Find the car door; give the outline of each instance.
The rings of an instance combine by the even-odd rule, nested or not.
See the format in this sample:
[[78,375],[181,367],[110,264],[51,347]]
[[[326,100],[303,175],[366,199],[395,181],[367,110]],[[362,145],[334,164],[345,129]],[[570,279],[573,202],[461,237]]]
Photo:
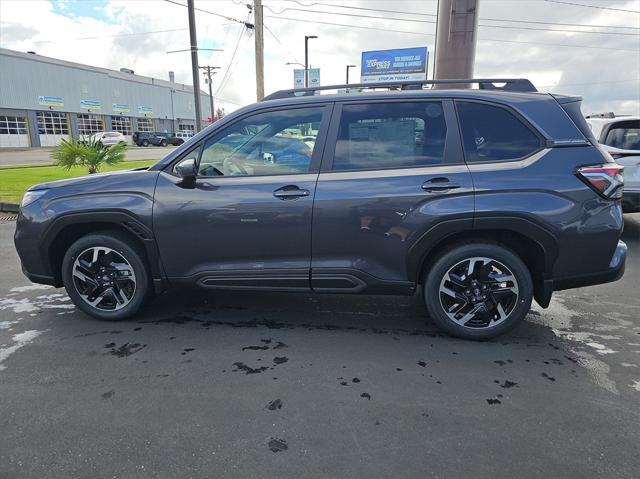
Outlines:
[[473,188],[470,172],[464,162],[452,101],[444,99],[429,100],[414,99],[404,101],[350,102],[336,104],[316,190],[313,221],[312,264],[312,288],[318,291],[372,291],[379,287],[388,292],[410,292],[416,283],[408,271],[407,258],[412,247],[434,226],[454,219],[471,227],[474,207]]
[[[172,168],[160,173],[156,188],[154,205],[154,228],[166,274],[176,280],[195,281],[204,286],[219,288],[309,289],[312,207],[325,133],[330,114],[331,104],[314,104],[310,106],[269,109],[246,115],[200,142],[178,160],[197,159],[198,175],[194,188],[185,188]],[[301,128],[310,134],[303,139],[284,136],[284,130],[291,127]]]

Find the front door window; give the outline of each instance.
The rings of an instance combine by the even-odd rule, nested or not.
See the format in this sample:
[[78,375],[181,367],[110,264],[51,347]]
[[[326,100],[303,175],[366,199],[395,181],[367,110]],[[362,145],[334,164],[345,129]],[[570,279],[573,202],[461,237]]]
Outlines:
[[199,176],[209,177],[216,176],[257,176],[305,173],[309,172],[323,113],[325,107],[311,107],[260,113],[244,119],[225,129],[222,134],[214,136],[205,143],[201,157],[198,172]]

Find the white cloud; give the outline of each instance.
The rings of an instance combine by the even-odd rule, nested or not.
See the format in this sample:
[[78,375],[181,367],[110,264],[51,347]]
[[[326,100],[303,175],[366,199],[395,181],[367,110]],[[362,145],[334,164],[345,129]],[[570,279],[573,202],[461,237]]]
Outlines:
[[[104,9],[104,19],[72,15],[73,4],[69,3],[63,15],[55,12],[50,1],[1,0],[0,4],[1,46],[21,51],[34,50],[43,55],[114,69],[128,67],[143,75],[166,78],[169,70],[175,71],[177,82],[192,84],[189,52],[170,54],[166,51],[189,48],[186,8],[160,0],[110,0]],[[640,113],[640,36],[573,33],[580,27],[512,23],[508,25],[565,30],[561,33],[534,30],[491,28],[486,25],[506,25],[502,22],[481,20],[476,58],[476,76],[507,76],[528,77],[543,89],[583,95],[585,99],[584,112],[612,110],[621,113]],[[433,50],[435,24],[389,20],[394,17],[433,21],[434,17],[404,15],[338,8],[342,5],[430,14],[436,13],[436,2],[386,0],[339,2],[328,0],[305,7],[292,1],[272,0],[265,3],[265,56],[265,92],[292,87],[294,66],[286,66],[286,61],[304,61],[304,35],[318,35],[318,39],[310,41],[310,63],[320,67],[323,84],[344,83],[345,64],[358,64],[361,51],[426,45]],[[224,52],[200,52],[200,64],[223,66],[214,79],[214,91],[219,90],[216,96],[242,105],[255,100],[254,36],[250,30],[239,36],[243,26],[199,10],[196,14],[199,46],[224,48]],[[529,0],[480,0],[480,17],[580,24],[640,27],[640,15]],[[246,4],[251,0],[196,0],[196,8],[251,22]],[[420,35],[317,24],[313,20],[424,33]],[[308,13],[283,8],[339,11],[343,13],[385,17],[380,20],[366,18]],[[607,5],[619,8],[640,10],[640,0],[610,0]],[[141,32],[183,29],[183,30],[143,35],[113,36]],[[352,81],[358,77],[359,69],[351,69]],[[232,69],[220,90],[226,70],[231,65]],[[582,45],[598,47],[591,49],[559,45]],[[295,17],[304,21],[281,20],[277,17]],[[218,100],[230,110],[238,107]],[[583,0],[577,3],[600,4],[591,0]],[[616,29],[626,33],[639,33],[635,30]],[[96,40],[77,40],[85,37],[101,37]]]

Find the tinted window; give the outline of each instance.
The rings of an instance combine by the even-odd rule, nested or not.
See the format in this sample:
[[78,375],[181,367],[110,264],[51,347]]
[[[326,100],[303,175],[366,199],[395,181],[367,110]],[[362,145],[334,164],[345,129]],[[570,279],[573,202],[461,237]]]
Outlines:
[[634,150],[640,150],[640,120],[634,120],[630,121],[625,121],[614,124],[608,132],[604,144],[621,149]]
[[199,176],[235,176],[276,175],[308,172],[323,114],[324,107],[313,107],[260,113],[244,119],[225,129],[222,134],[216,135],[206,142],[200,159]]
[[541,142],[537,135],[517,118],[514,114],[503,108],[480,103],[464,102],[456,102],[461,126],[466,159],[469,162],[497,161],[512,160],[522,158],[531,154],[540,148]]
[[336,146],[333,166],[333,170],[370,169],[397,168],[435,165],[444,163],[444,153],[447,129],[441,102],[409,102],[348,105],[343,106]]

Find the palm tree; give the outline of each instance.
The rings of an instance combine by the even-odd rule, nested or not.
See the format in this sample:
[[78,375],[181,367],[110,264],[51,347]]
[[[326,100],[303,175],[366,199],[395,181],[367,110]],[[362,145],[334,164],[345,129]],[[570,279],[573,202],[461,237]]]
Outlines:
[[87,141],[83,140],[74,140],[68,141],[64,140],[52,151],[51,156],[54,161],[55,165],[68,169],[68,170],[75,166],[82,166],[87,168],[89,174],[97,173],[103,165],[114,165],[124,160],[127,146],[123,143],[111,146],[104,146],[102,143],[92,138]]

